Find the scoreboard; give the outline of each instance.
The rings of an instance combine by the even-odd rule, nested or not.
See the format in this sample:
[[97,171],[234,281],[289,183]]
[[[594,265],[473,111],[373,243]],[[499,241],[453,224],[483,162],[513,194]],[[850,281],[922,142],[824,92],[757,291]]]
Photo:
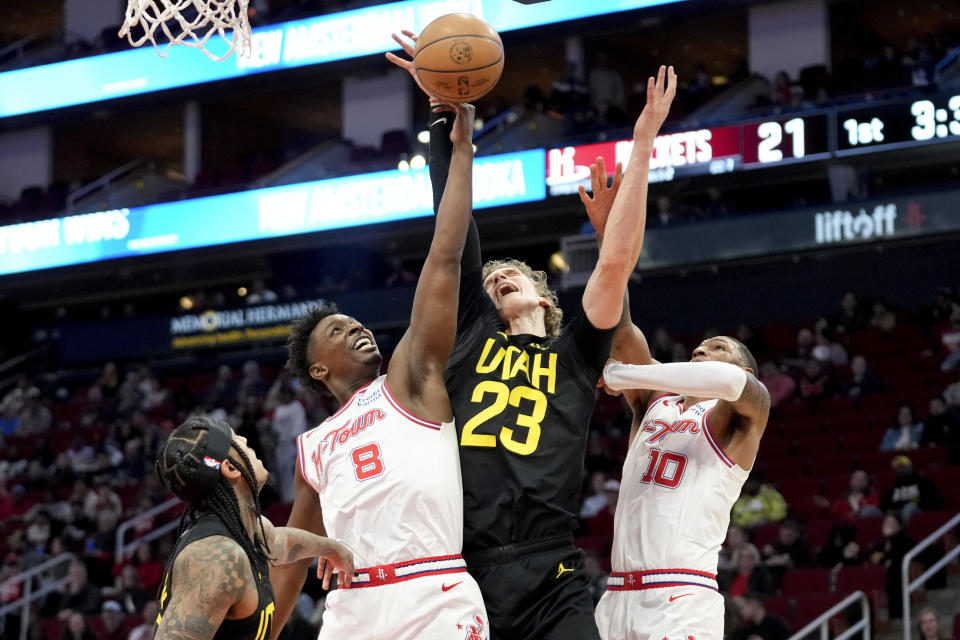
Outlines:
[[[731,125],[687,130],[662,134],[656,138],[650,165],[650,182],[662,182],[690,176],[726,173],[941,142],[960,140],[960,95],[937,95],[921,98],[878,103],[874,105],[836,108],[747,121]],[[610,170],[619,160],[626,169],[632,147],[632,140],[615,141],[548,149],[547,154],[547,186],[551,195],[573,194],[581,184],[589,185],[589,165],[602,155]]]

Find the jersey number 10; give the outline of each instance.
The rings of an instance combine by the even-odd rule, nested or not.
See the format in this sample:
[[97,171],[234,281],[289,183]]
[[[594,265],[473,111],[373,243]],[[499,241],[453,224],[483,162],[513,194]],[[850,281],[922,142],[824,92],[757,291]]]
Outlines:
[[641,478],[641,483],[651,483],[668,488],[676,488],[681,482],[687,461],[686,456],[670,451],[662,451],[653,447],[650,452],[650,461],[647,469]]

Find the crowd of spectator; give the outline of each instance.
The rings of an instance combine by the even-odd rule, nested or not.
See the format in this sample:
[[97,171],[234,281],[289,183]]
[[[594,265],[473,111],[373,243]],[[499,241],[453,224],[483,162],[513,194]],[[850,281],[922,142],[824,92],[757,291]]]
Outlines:
[[[739,326],[731,333],[750,347],[761,363],[760,378],[769,387],[774,409],[759,458],[733,508],[727,540],[720,557],[718,581],[730,604],[730,638],[779,638],[788,626],[784,609],[770,609],[797,569],[818,568],[828,572],[833,586],[844,568],[875,567],[883,574],[884,609],[891,618],[900,615],[899,560],[918,541],[908,533],[918,514],[937,513],[954,487],[938,486],[913,459],[927,451],[944,451],[943,462],[960,463],[960,375],[920,409],[906,400],[903,375],[949,377],[939,369],[956,351],[958,292],[944,290],[934,306],[923,313],[900,313],[879,302],[867,304],[852,293],[844,295],[835,314],[798,328],[786,340],[769,331]],[[154,598],[171,542],[169,535],[151,543],[130,543],[158,526],[177,520],[176,509],[139,521],[124,539],[118,562],[117,525],[162,503],[170,497],[151,470],[158,445],[171,428],[191,415],[202,414],[229,421],[274,470],[292,469],[295,436],[331,413],[331,400],[302,392],[289,373],[250,360],[237,369],[223,363],[211,374],[188,372],[157,374],[146,364],[105,364],[97,377],[82,385],[63,386],[55,379],[22,377],[0,397],[0,595],[0,606],[23,595],[23,582],[2,582],[68,551],[75,560],[55,566],[35,578],[35,587],[66,577],[65,585],[35,605],[41,621],[28,628],[34,638],[55,628],[65,638],[142,638],[156,614]],[[804,500],[786,492],[784,482],[765,461],[765,446],[798,419],[829,421],[836,401],[862,408],[876,398],[886,401],[865,449],[890,452],[888,476],[871,467],[852,467],[843,487],[823,484]],[[588,567],[596,598],[602,596],[630,418],[619,398],[600,396],[588,442],[579,542],[588,549]],[[311,585],[301,601],[290,634],[305,638],[316,632],[323,606],[322,591]],[[689,359],[686,343],[660,328],[649,336],[652,355],[663,362]],[[262,496],[266,508],[291,502],[293,490],[282,474],[273,474]],[[917,353],[893,355],[909,369],[894,377],[882,350],[902,342]],[[251,288],[266,303],[277,296],[263,283]],[[831,525],[817,542],[812,541],[814,521]],[[928,567],[940,553],[937,546],[919,559]],[[20,623],[17,613],[5,617],[6,634]],[[863,525],[877,522],[874,536],[865,538]],[[905,331],[920,330],[920,339],[904,341]]]

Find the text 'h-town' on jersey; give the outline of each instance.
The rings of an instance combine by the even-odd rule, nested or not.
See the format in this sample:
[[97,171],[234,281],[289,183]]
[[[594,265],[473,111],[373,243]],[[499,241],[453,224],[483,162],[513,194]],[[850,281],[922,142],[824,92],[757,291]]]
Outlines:
[[442,557],[460,554],[462,544],[463,500],[455,429],[453,422],[439,423],[420,418],[403,408],[391,393],[383,375],[361,388],[334,414],[317,427],[299,436],[297,443],[300,471],[319,496],[327,535],[343,542],[355,553],[357,567],[391,564],[415,558]]
[[711,410],[718,401],[710,400],[686,407],[681,396],[661,395],[650,403],[627,454],[615,516],[615,529],[611,563],[614,572],[680,569],[716,574],[719,550],[726,536],[730,511],[739,494],[748,472],[731,461],[719,446],[710,429],[709,419]]

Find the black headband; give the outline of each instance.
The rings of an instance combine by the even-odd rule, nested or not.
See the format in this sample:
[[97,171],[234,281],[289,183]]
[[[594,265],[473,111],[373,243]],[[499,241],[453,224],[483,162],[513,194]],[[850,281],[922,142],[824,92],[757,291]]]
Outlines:
[[207,426],[208,436],[202,451],[197,453],[201,464],[188,485],[180,487],[170,487],[160,470],[158,458],[158,474],[165,485],[184,501],[192,504],[196,504],[213,493],[221,476],[221,466],[226,461],[233,439],[232,429],[226,422],[205,418],[196,418]]
[[221,476],[221,467],[228,455],[232,442],[232,430],[226,422],[208,419],[210,424],[207,441],[201,456],[202,465],[196,477],[197,491],[200,497],[205,497],[213,492]]

